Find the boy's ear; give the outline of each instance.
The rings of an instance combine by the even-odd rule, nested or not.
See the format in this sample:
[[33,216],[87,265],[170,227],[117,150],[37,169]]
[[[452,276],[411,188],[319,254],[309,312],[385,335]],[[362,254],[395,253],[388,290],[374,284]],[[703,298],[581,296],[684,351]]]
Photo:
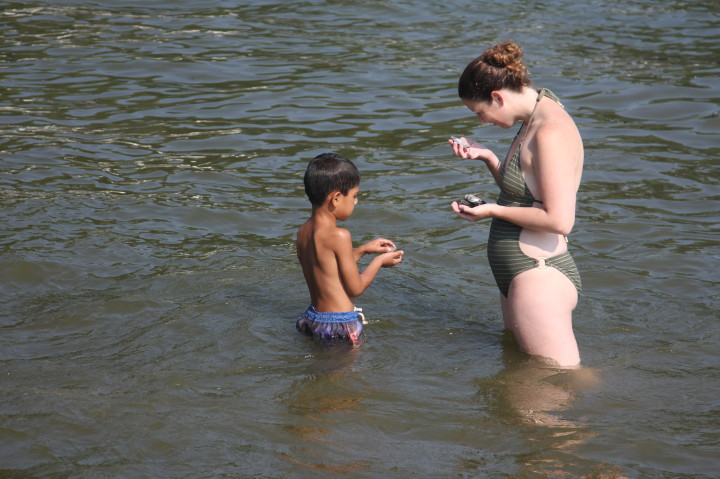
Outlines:
[[328,202],[331,206],[336,207],[337,207],[342,196],[342,193],[338,190],[331,192],[328,196]]

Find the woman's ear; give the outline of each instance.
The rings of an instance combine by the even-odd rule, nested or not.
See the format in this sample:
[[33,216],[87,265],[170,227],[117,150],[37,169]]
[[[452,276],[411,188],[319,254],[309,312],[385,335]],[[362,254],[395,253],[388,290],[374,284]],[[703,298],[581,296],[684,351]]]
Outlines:
[[504,98],[502,92],[498,91],[492,91],[491,94],[491,100],[492,102],[497,104],[498,107],[502,107],[504,104]]

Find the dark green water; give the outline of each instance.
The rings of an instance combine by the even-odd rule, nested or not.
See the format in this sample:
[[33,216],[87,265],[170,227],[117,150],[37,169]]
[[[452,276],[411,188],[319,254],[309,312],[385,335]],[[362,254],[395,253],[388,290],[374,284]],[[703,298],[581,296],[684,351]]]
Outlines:
[[[315,477],[710,478],[720,470],[719,328],[720,192],[720,7],[713,1],[547,2],[421,1],[32,1],[0,3],[0,172],[0,477],[183,477]],[[455,97],[456,79],[466,63],[492,43],[510,38],[522,44],[535,82],[558,93],[585,138],[586,165],[571,244],[586,288],[574,320],[585,371],[577,374],[546,369],[523,356],[503,333],[496,291],[484,253],[488,224],[468,224],[453,215],[448,202],[469,191],[494,199],[496,188],[478,163],[455,160],[444,141],[453,134],[477,138],[504,154],[515,132],[479,126]],[[363,174],[361,201],[347,226],[357,243],[379,236],[391,237],[406,253],[404,263],[382,273],[360,302],[370,320],[361,350],[321,349],[295,331],[294,320],[307,305],[307,292],[294,253],[294,232],[310,213],[301,180],[309,158],[334,150],[354,160]]]

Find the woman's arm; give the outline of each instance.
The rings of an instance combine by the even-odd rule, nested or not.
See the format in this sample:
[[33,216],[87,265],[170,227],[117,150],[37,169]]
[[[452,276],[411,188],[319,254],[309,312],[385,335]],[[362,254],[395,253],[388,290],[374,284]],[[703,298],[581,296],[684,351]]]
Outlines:
[[528,149],[532,155],[532,172],[525,176],[535,197],[542,200],[542,204],[536,202],[533,208],[500,206],[496,204],[486,204],[471,208],[453,203],[453,210],[461,217],[470,221],[476,221],[487,218],[499,218],[531,230],[567,235],[573,229],[575,218],[576,196],[582,164],[582,148],[577,146],[577,133],[570,136],[569,132],[555,126],[548,125],[537,133]]
[[495,180],[496,183],[499,184],[499,171],[501,162],[494,153],[483,145],[473,141],[462,138],[460,138],[471,146],[469,147],[465,147],[451,140],[448,140],[452,147],[454,153],[457,157],[465,159],[475,159],[482,160],[486,165],[489,171]]
[[573,121],[569,117],[564,121],[550,123],[538,131],[530,145],[532,169],[526,175],[526,182],[536,198],[542,200],[542,216],[524,227],[566,235],[570,233],[574,225],[576,210],[576,197],[582,172],[583,154],[582,142]]

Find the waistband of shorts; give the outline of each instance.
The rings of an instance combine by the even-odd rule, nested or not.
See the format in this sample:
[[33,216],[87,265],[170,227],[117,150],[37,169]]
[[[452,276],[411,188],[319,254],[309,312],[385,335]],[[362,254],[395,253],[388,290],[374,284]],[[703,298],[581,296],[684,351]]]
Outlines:
[[359,320],[359,315],[357,310],[345,312],[318,312],[311,304],[303,314],[309,319],[315,322],[324,323],[345,323]]

